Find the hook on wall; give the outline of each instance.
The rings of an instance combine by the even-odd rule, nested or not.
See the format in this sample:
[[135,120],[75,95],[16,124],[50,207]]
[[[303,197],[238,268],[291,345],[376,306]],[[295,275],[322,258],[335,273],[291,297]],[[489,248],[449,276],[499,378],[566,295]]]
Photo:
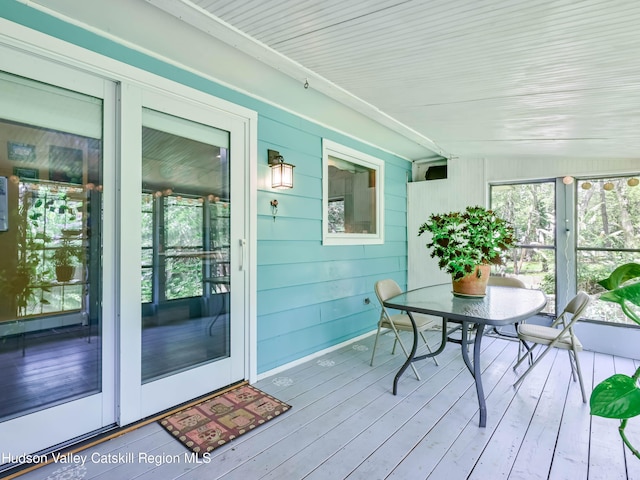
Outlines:
[[271,209],[272,214],[274,222],[275,222],[278,210],[278,200],[275,199],[270,201]]

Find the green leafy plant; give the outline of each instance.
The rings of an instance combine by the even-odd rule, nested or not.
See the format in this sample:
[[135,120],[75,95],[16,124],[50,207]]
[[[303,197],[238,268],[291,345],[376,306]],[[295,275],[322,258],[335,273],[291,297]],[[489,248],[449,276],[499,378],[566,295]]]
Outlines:
[[[591,414],[606,418],[612,418],[621,420],[619,432],[624,443],[636,457],[640,459],[640,452],[630,444],[626,436],[625,431],[628,419],[640,415],[640,389],[637,382],[640,377],[640,368],[638,368],[632,377],[622,374],[616,374],[606,379],[596,386],[591,395],[590,402]],[[601,300],[618,303],[626,315],[635,322],[640,324],[640,316],[632,305],[640,306],[640,281],[635,281],[640,275],[640,264],[634,263],[628,263],[616,268],[609,277],[597,282],[608,291],[599,296]]]
[[37,231],[42,221],[42,214],[39,210],[43,202],[35,196],[32,191],[19,191],[19,200],[15,208],[11,210],[9,223],[15,234],[15,249],[10,252],[2,252],[9,267],[0,271],[0,300],[10,306],[8,311],[11,318],[28,316],[33,305],[49,303],[40,293],[49,291],[46,287],[34,288],[43,272],[41,265],[41,251],[47,239],[45,235]]
[[433,235],[430,242],[426,244],[427,248],[432,249],[431,257],[438,257],[438,264],[439,268],[451,274],[456,281],[473,272],[477,265],[490,264],[503,264],[501,254],[515,244],[513,229],[508,222],[498,216],[492,211],[479,206],[470,206],[461,212],[452,212],[445,214],[433,214],[419,229],[418,236],[428,231]]
[[73,245],[69,239],[63,238],[60,246],[54,251],[53,258],[56,266],[75,266],[79,264],[81,253],[81,248]]

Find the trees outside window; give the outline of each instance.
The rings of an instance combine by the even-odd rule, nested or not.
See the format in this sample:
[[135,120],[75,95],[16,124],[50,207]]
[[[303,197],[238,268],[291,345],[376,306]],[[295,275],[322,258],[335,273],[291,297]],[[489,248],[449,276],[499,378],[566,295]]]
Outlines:
[[491,208],[501,217],[511,223],[514,228],[518,245],[508,253],[504,264],[494,269],[493,274],[519,277],[529,288],[538,288],[544,291],[549,300],[544,312],[553,314],[555,310],[556,282],[556,239],[555,232],[556,218],[555,195],[555,181],[502,185],[492,185],[490,192]]
[[[582,178],[564,185],[560,180],[503,185],[492,185],[490,191],[491,206],[498,214],[513,223],[519,245],[510,253],[506,266],[495,274],[519,276],[530,288],[541,288],[551,299],[557,295],[557,277],[565,294],[572,294],[567,290],[583,290],[594,296],[603,291],[597,282],[608,277],[615,268],[626,263],[640,262],[640,187],[636,176],[614,176],[605,178]],[[591,302],[585,315],[590,320],[635,325],[613,304],[605,302]],[[556,225],[562,225],[565,232],[565,223],[567,235],[562,235],[562,247],[556,235]],[[554,302],[550,301],[545,311],[552,314]],[[558,199],[554,193],[559,189],[565,193]]]
[[[640,188],[635,177],[626,176],[620,177],[581,179],[576,184],[577,235],[576,246],[577,281],[578,289],[582,289],[591,294],[598,294],[604,290],[596,282],[608,277],[615,268],[626,263],[640,261]],[[634,325],[615,304],[604,302],[592,302],[587,313],[588,318],[596,320]]]

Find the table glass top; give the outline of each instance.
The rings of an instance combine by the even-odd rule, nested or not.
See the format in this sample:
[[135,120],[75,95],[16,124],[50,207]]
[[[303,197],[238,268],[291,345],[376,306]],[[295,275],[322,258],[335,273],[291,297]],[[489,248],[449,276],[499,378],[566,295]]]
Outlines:
[[546,296],[540,290],[536,290],[498,286],[488,286],[486,296],[478,298],[463,298],[453,295],[451,284],[443,284],[413,290],[403,293],[384,302],[387,307],[412,312],[430,314],[455,320],[465,320],[492,325],[504,325],[520,321],[530,317],[541,311],[546,304]]

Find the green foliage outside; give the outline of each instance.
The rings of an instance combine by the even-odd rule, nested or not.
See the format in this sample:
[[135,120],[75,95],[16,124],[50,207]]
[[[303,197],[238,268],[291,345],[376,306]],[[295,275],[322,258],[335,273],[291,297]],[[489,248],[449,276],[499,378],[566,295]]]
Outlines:
[[[558,252],[559,255],[575,256],[577,288],[595,296],[604,290],[597,281],[605,277],[619,265],[640,261],[640,187],[628,183],[629,177],[580,180],[566,188],[576,193],[576,224],[570,226],[575,235],[576,243],[568,252]],[[551,300],[555,295],[555,232],[556,228],[555,193],[555,181],[534,183],[492,186],[491,191],[491,207],[514,226],[518,247],[509,252],[504,265],[499,272],[520,277],[529,287],[542,289]],[[630,324],[630,320],[614,305],[603,302],[591,302],[587,314],[590,319]],[[574,272],[565,272],[570,278]]]
[[[142,268],[141,272],[142,292],[142,303],[153,302],[153,279],[155,274],[162,278],[160,284],[165,286],[163,293],[166,300],[171,300],[203,296],[204,263],[202,254],[203,250],[216,253],[216,260],[228,260],[229,252],[229,237],[230,227],[229,204],[225,202],[209,203],[207,209],[203,208],[204,202],[195,198],[187,198],[175,195],[161,198],[159,202],[162,206],[163,227],[160,237],[161,245],[154,245],[153,222],[154,203],[158,205],[152,194],[144,193],[142,199]],[[211,216],[208,221],[209,229],[208,234],[211,244],[205,247],[205,211]],[[154,269],[153,260],[154,248],[163,253],[160,264]],[[222,272],[212,271],[211,276],[221,276]],[[210,268],[217,268],[215,259]]]
[[345,205],[344,200],[338,200],[334,201],[328,201],[328,233],[341,233],[345,232],[345,213],[344,209]]
[[62,258],[70,260],[72,265],[78,265],[82,252],[82,240],[78,238],[71,238],[65,232],[81,232],[83,227],[83,205],[85,200],[81,188],[25,182],[20,182],[19,187],[19,197],[16,209],[10,213],[10,224],[16,228],[16,250],[17,254],[15,271],[0,271],[0,289],[9,290],[10,298],[14,298],[18,317],[22,317],[47,313],[54,313],[79,309],[81,302],[81,287],[56,285],[55,267]]

